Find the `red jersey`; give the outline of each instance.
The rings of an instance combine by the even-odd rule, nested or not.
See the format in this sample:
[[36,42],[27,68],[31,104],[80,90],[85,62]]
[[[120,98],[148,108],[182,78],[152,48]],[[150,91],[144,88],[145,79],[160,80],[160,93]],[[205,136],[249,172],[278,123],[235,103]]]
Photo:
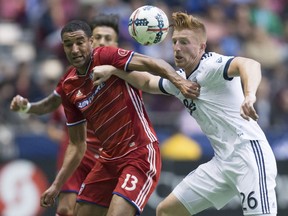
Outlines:
[[[96,155],[96,158],[98,154],[99,156],[99,148],[101,147],[101,143],[100,142],[95,135],[93,130],[90,124],[88,122],[87,125],[87,135],[86,139],[87,147],[87,151],[89,151],[91,155],[92,153]],[[60,97],[63,92],[62,89],[62,83],[64,79],[63,79],[65,76],[65,74],[59,82],[54,92],[54,94]],[[69,142],[68,131],[67,132],[67,142],[65,146],[66,147],[61,149],[63,150],[64,148],[64,151],[62,155],[63,157],[64,155],[65,151]],[[66,122],[66,120],[65,114],[63,114],[64,118],[63,119],[65,118],[65,121],[63,122]],[[61,109],[63,109],[62,107],[61,105]],[[63,158],[62,157],[62,162],[63,160]],[[62,163],[61,161],[60,166]],[[62,112],[64,113],[64,111]]]
[[156,135],[151,123],[145,110],[140,91],[134,88],[123,80],[113,75],[106,81],[97,86],[94,86],[92,80],[93,75],[92,68],[98,65],[105,65],[109,64],[125,71],[134,52],[112,47],[98,47],[92,53],[90,65],[88,66],[86,74],[82,75],[78,74],[76,68],[72,67],[66,73],[63,78],[62,86],[63,92],[61,93],[62,101],[65,111],[68,126],[72,126],[87,121],[93,127],[94,134],[101,143],[100,152],[100,158],[113,159],[121,157],[140,147],[151,143],[157,141]]

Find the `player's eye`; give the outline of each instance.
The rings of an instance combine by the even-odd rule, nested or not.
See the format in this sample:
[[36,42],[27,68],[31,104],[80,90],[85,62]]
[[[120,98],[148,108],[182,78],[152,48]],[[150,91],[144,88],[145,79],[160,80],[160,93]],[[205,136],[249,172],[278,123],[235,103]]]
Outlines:
[[81,45],[85,43],[85,40],[79,40],[78,42],[77,40],[77,45]]
[[112,38],[110,36],[106,36],[105,39],[107,41],[112,41]]
[[74,44],[72,43],[64,43],[63,45],[66,47],[70,47]]

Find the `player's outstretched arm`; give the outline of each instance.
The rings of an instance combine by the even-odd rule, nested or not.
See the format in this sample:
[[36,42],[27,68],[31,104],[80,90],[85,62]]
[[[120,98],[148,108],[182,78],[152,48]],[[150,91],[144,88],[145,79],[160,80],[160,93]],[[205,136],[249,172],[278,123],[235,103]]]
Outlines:
[[199,96],[199,91],[200,85],[195,82],[190,81],[181,77],[179,74],[177,74],[173,67],[165,61],[161,59],[154,58],[144,55],[135,52],[128,66],[128,70],[135,71],[145,71],[166,78],[172,82],[181,92],[184,96],[188,98],[195,99]]
[[10,106],[10,110],[17,112],[29,113],[32,114],[41,115],[49,113],[57,109],[61,104],[61,97],[57,96],[57,95],[53,93],[41,100],[36,102],[29,102],[29,100],[19,95],[16,95],[12,100]]
[[147,72],[145,72],[133,71],[128,73],[122,70],[120,70],[110,65],[100,65],[102,66],[97,66],[93,68],[93,75],[94,85],[98,85],[110,78],[113,75],[117,76],[122,79],[124,80],[136,88],[148,93],[155,94],[164,94],[160,90],[158,84],[161,77],[153,75]]
[[256,93],[261,80],[262,75],[261,74],[261,67],[260,63],[252,59],[241,57],[237,57],[232,60],[232,61],[228,70],[228,76],[230,77],[239,76],[241,77],[241,81],[243,86],[244,96],[245,97],[240,110],[240,114],[244,119],[248,120],[251,118],[256,121],[257,121],[259,117],[254,108],[254,104],[256,101]]

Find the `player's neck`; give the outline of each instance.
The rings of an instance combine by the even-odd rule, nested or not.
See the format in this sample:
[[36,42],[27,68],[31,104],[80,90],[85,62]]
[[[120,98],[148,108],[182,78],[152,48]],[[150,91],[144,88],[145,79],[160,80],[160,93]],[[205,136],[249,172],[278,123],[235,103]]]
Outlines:
[[195,56],[195,57],[185,69],[184,67],[184,69],[186,73],[186,77],[189,77],[198,67],[200,63],[202,56],[204,53],[205,52],[200,52],[199,54]]
[[82,68],[84,69],[77,69],[77,74],[83,76],[87,75],[88,72],[90,68],[92,61],[92,55],[89,59],[89,61],[84,65],[87,66]]

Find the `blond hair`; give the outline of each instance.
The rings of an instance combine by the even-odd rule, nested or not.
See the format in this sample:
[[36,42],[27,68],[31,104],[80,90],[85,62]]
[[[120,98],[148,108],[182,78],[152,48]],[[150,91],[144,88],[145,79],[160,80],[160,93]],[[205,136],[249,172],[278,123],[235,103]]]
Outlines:
[[205,25],[199,20],[195,17],[186,13],[182,12],[175,12],[173,13],[172,14],[172,20],[173,24],[172,25],[175,31],[176,30],[182,30],[187,29],[191,30],[200,35],[201,38],[206,44],[207,38]]

